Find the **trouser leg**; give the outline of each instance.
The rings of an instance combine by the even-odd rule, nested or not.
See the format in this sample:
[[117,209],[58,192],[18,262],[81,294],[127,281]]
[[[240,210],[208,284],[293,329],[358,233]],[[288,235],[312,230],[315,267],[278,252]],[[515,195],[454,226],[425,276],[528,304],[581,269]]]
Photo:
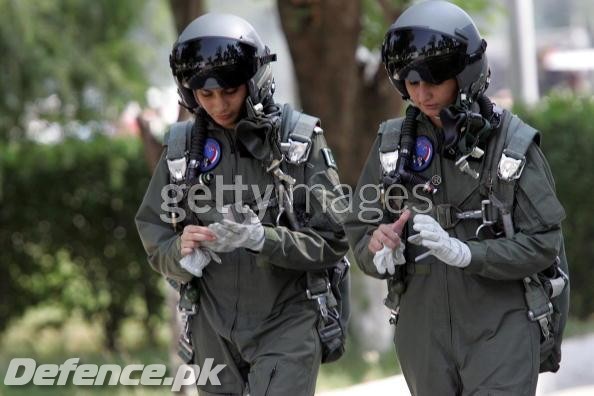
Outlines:
[[282,312],[276,319],[268,321],[258,329],[256,337],[258,345],[252,343],[248,344],[243,355],[252,362],[248,378],[250,395],[269,396],[301,395],[309,396],[314,394],[317,376],[321,360],[321,346],[316,327],[317,313],[309,303],[301,306],[290,307]]
[[[443,294],[427,292],[437,290],[442,279],[433,274],[433,276],[417,275],[410,277],[406,292],[401,296],[400,314],[399,319],[395,327],[394,341],[400,365],[409,389],[413,396],[458,395],[460,390],[460,381],[452,352],[451,335],[451,328],[448,317],[448,312],[441,308],[443,304]],[[431,270],[435,272],[441,268],[435,268]]]
[[202,368],[205,367],[205,359],[213,359],[211,367],[214,368],[220,364],[227,365],[217,375],[221,385],[212,384],[210,380],[203,384],[197,385],[200,395],[242,395],[246,382],[242,375],[243,367],[242,361],[236,348],[213,330],[206,319],[199,313],[192,318],[192,336],[194,351],[194,363]]
[[539,371],[540,355],[540,329],[537,323],[528,321],[524,310],[519,310],[506,316],[498,327],[487,340],[483,339],[468,345],[463,365],[460,370],[463,387],[462,396],[491,396],[507,395],[530,396],[535,394]]

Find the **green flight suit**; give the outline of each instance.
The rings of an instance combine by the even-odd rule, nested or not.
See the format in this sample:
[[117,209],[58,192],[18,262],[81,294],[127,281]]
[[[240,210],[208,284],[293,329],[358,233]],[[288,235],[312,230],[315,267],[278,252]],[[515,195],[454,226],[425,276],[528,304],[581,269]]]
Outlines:
[[[195,364],[201,365],[205,358],[214,358],[214,364],[228,365],[219,373],[220,387],[209,384],[199,387],[201,394],[243,394],[248,384],[251,395],[310,395],[314,393],[318,369],[321,362],[321,348],[316,326],[319,314],[316,302],[306,297],[305,271],[330,267],[345,255],[348,245],[342,227],[343,219],[331,209],[322,210],[322,197],[332,200],[339,182],[336,170],[326,164],[322,150],[327,147],[322,132],[313,136],[309,159],[303,165],[288,165],[289,171],[301,172],[303,184],[311,188],[308,221],[298,232],[283,226],[274,226],[278,211],[278,206],[269,205],[262,222],[265,229],[265,241],[262,251],[257,254],[243,249],[219,254],[223,264],[211,263],[204,269],[202,278],[195,278],[180,266],[180,233],[174,233],[171,225],[161,220],[162,188],[171,182],[165,154],[160,160],[136,217],[137,226],[151,265],[156,271],[179,282],[195,281],[200,291],[199,312],[192,317],[191,325]],[[266,164],[252,156],[236,139],[235,131],[209,125],[208,136],[217,140],[221,148],[221,161],[211,172],[215,177],[208,186],[213,201],[199,203],[200,208],[208,206],[213,209],[194,215],[192,223],[206,226],[223,218],[216,208],[215,197],[222,183],[228,186],[241,182],[250,188],[239,192],[242,202],[252,204],[274,185],[273,175],[266,172]],[[235,191],[224,190],[219,206],[236,202]],[[304,188],[294,194],[301,194]]]
[[[555,195],[554,183],[549,167],[539,147],[533,143],[526,154],[527,162],[516,187],[513,217],[516,233],[513,238],[481,239],[475,238],[475,232],[481,223],[480,219],[464,220],[448,231],[450,235],[466,242],[470,249],[472,258],[469,266],[463,269],[447,265],[431,256],[415,264],[415,257],[425,252],[426,248],[406,243],[405,290],[400,299],[400,316],[395,328],[395,345],[404,376],[413,395],[420,396],[447,395],[534,395],[539,369],[540,328],[537,323],[528,320],[522,278],[551,266],[562,244],[560,224],[566,214]],[[458,170],[454,161],[442,155],[436,143],[443,140],[443,131],[437,128],[421,113],[418,117],[417,136],[428,136],[436,149],[429,167],[418,174],[435,181],[439,190],[434,196],[421,190],[402,192],[395,191],[392,195],[408,196],[405,205],[415,213],[424,212],[436,218],[434,211],[425,212],[431,206],[451,203],[463,211],[481,209],[481,200],[488,198],[480,194],[480,181]],[[363,186],[380,184],[382,168],[379,159],[380,136],[378,136],[365,165],[353,197],[353,211],[345,224],[345,230],[359,266],[368,275],[381,279],[373,263],[373,255],[367,248],[371,235],[380,223],[389,223],[399,216],[383,209],[376,190]],[[485,170],[484,157],[469,162],[471,167],[482,175]],[[407,224],[403,238],[415,234],[410,220]],[[491,138],[485,150],[493,150],[497,139]]]

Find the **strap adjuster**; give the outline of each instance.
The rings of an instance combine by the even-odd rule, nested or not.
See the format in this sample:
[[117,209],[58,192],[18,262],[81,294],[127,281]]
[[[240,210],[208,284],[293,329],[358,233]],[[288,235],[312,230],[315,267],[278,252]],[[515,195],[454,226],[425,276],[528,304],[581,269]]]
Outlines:
[[454,227],[459,221],[459,219],[456,219],[454,213],[455,208],[450,204],[435,205],[435,214],[437,222],[445,229],[449,229]]
[[306,294],[308,299],[316,299],[320,297],[321,296],[327,296],[330,291],[330,287],[331,287],[329,282],[325,282],[325,290],[313,291],[308,288],[306,290]]

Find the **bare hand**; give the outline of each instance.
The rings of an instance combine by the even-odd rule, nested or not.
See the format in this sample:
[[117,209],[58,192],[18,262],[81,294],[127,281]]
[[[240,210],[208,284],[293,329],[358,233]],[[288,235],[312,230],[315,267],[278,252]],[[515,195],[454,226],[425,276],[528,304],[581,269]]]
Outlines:
[[208,227],[192,225],[188,225],[184,227],[183,232],[181,236],[181,253],[182,257],[192,253],[193,249],[201,247],[201,241],[212,241],[216,240],[216,236]]
[[368,249],[374,254],[380,250],[385,246],[391,250],[393,250],[399,246],[401,242],[400,237],[401,236],[406,223],[409,219],[411,215],[410,210],[406,209],[394,223],[388,224],[382,224],[374,231],[368,244]]

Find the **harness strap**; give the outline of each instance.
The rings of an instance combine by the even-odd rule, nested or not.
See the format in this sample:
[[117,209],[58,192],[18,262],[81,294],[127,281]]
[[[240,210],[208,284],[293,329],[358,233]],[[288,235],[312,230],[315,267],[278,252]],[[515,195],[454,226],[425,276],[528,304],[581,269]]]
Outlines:
[[190,145],[191,133],[193,122],[189,120],[183,122],[179,122],[172,124],[169,131],[164,140],[164,144],[167,146],[166,153],[166,157],[170,175],[171,181],[175,183],[180,183],[185,179],[187,166],[187,159],[186,157],[187,149]]

